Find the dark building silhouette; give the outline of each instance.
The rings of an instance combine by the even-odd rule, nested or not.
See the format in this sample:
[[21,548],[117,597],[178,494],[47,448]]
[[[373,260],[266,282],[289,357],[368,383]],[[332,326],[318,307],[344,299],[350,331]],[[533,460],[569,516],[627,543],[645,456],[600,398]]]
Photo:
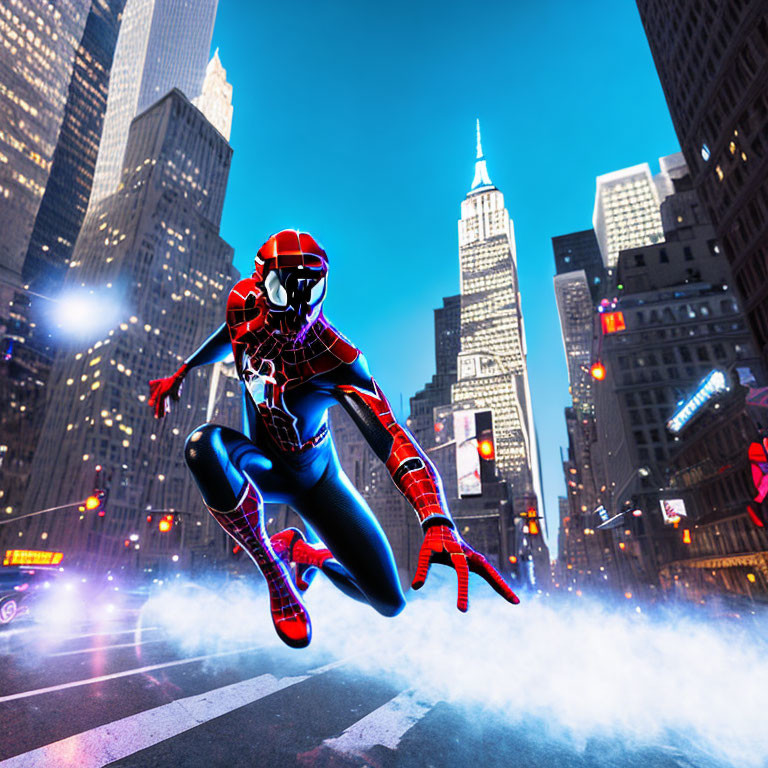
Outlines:
[[584,270],[593,302],[597,301],[601,293],[604,281],[604,267],[599,245],[594,230],[590,229],[551,238],[554,255],[556,271],[558,275]]
[[436,372],[426,386],[412,397],[410,403],[410,417],[408,421],[409,428],[420,444],[427,449],[434,444],[435,427],[434,408],[451,402],[451,386],[457,382],[457,359],[460,349],[460,325],[461,295],[443,298],[443,306],[434,310],[435,348],[435,356]]
[[636,0],[677,134],[698,194],[714,225],[718,242],[728,260],[734,279],[736,292],[743,305],[750,328],[764,361],[768,358],[768,9],[765,3],[743,0]]

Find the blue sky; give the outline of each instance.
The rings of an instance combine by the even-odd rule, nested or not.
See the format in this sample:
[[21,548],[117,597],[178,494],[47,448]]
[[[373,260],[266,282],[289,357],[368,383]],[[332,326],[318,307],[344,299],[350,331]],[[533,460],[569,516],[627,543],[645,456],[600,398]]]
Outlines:
[[539,436],[551,547],[556,555],[557,496],[565,492],[559,450],[567,441],[562,410],[569,402],[567,377],[553,289],[552,237],[590,227],[597,175],[646,161],[656,173],[659,158],[679,149],[635,4],[627,0],[541,0],[537,3],[489,0],[481,5],[433,0],[378,3],[349,0],[290,0],[268,4],[231,0],[219,4],[214,40],[234,89],[233,158],[221,234],[235,249],[235,263],[242,273],[251,273],[254,253],[270,233],[291,226],[312,232],[329,251],[331,270],[325,314],[367,354],[372,371],[397,410],[434,372],[433,310],[445,296],[458,293],[457,219],[473,175],[475,118],[480,117],[490,177],[505,197],[515,228],[532,397]]

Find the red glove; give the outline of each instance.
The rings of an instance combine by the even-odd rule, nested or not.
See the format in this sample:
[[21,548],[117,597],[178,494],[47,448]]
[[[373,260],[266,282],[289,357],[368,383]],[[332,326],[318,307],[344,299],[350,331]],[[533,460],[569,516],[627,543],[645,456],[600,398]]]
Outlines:
[[150,381],[149,384],[150,393],[148,403],[154,410],[154,414],[155,418],[159,419],[165,416],[170,410],[169,398],[174,401],[178,401],[180,396],[182,383],[188,370],[188,366],[184,363],[172,376],[165,378]]
[[412,585],[412,589],[420,589],[426,581],[430,566],[434,562],[451,566],[456,570],[458,578],[458,593],[457,608],[464,613],[468,610],[468,585],[469,571],[480,575],[492,586],[495,591],[511,603],[515,604],[519,603],[519,599],[492,565],[480,554],[471,548],[450,525],[434,525],[427,528],[419,555],[417,569]]

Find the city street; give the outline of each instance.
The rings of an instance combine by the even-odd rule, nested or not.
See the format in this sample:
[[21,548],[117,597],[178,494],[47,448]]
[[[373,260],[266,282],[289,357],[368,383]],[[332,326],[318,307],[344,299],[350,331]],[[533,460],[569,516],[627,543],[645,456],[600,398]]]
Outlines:
[[[334,766],[339,768],[405,766],[521,766],[713,768],[736,764],[706,756],[712,745],[698,745],[684,714],[674,730],[662,737],[628,739],[626,722],[613,732],[614,708],[610,691],[605,692],[605,711],[589,714],[604,725],[587,729],[583,738],[561,732],[562,710],[545,725],[537,711],[542,693],[532,693],[531,717],[524,716],[529,676],[516,668],[525,658],[498,670],[498,684],[488,691],[488,707],[479,705],[471,681],[460,681],[462,671],[483,678],[482,663],[457,664],[460,647],[447,648],[450,643],[468,644],[468,635],[437,640],[447,651],[442,663],[438,647],[433,650],[435,669],[457,677],[457,686],[443,679],[431,690],[415,672],[410,682],[385,671],[400,663],[407,678],[413,658],[380,658],[385,674],[376,672],[380,648],[369,645],[370,627],[362,627],[337,657],[320,637],[306,653],[281,647],[265,615],[240,621],[240,633],[223,616],[200,628],[193,644],[186,644],[193,627],[213,606],[203,594],[200,615],[190,612],[189,604],[162,598],[166,618],[152,610],[130,610],[113,620],[92,620],[53,634],[44,625],[20,622],[0,635],[0,720],[3,724],[0,754],[2,768],[89,766]],[[413,634],[419,614],[443,636],[436,619],[444,609],[427,601],[407,624],[386,624],[418,655]],[[569,685],[552,669],[553,680],[539,679],[541,688],[580,688],[577,672]],[[328,624],[327,606],[337,598],[322,592],[316,625]],[[587,709],[594,705],[596,692],[583,690],[576,699]],[[354,614],[343,615],[345,603],[338,601],[342,633]],[[174,630],[176,610],[186,613],[188,623]],[[478,613],[491,604],[502,610],[505,606],[483,599],[475,601]],[[498,706],[500,697],[515,702],[516,712]],[[250,621],[258,622],[253,642],[247,642]],[[234,595],[233,609],[241,610],[243,596]],[[640,691],[654,682],[639,680]]]

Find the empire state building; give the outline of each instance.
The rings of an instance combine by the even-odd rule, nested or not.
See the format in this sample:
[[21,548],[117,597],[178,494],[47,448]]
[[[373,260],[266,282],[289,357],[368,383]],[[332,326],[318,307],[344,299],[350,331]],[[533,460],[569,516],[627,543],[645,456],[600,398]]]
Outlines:
[[457,368],[458,380],[452,389],[452,402],[460,407],[490,410],[492,414],[497,469],[510,486],[512,497],[519,502],[532,503],[534,494],[541,508],[538,457],[527,371],[525,335],[519,290],[513,224],[505,207],[503,194],[491,183],[481,145],[480,127],[478,120],[475,171],[470,190],[461,204],[461,217],[458,223],[461,303],[460,316],[460,349]]

